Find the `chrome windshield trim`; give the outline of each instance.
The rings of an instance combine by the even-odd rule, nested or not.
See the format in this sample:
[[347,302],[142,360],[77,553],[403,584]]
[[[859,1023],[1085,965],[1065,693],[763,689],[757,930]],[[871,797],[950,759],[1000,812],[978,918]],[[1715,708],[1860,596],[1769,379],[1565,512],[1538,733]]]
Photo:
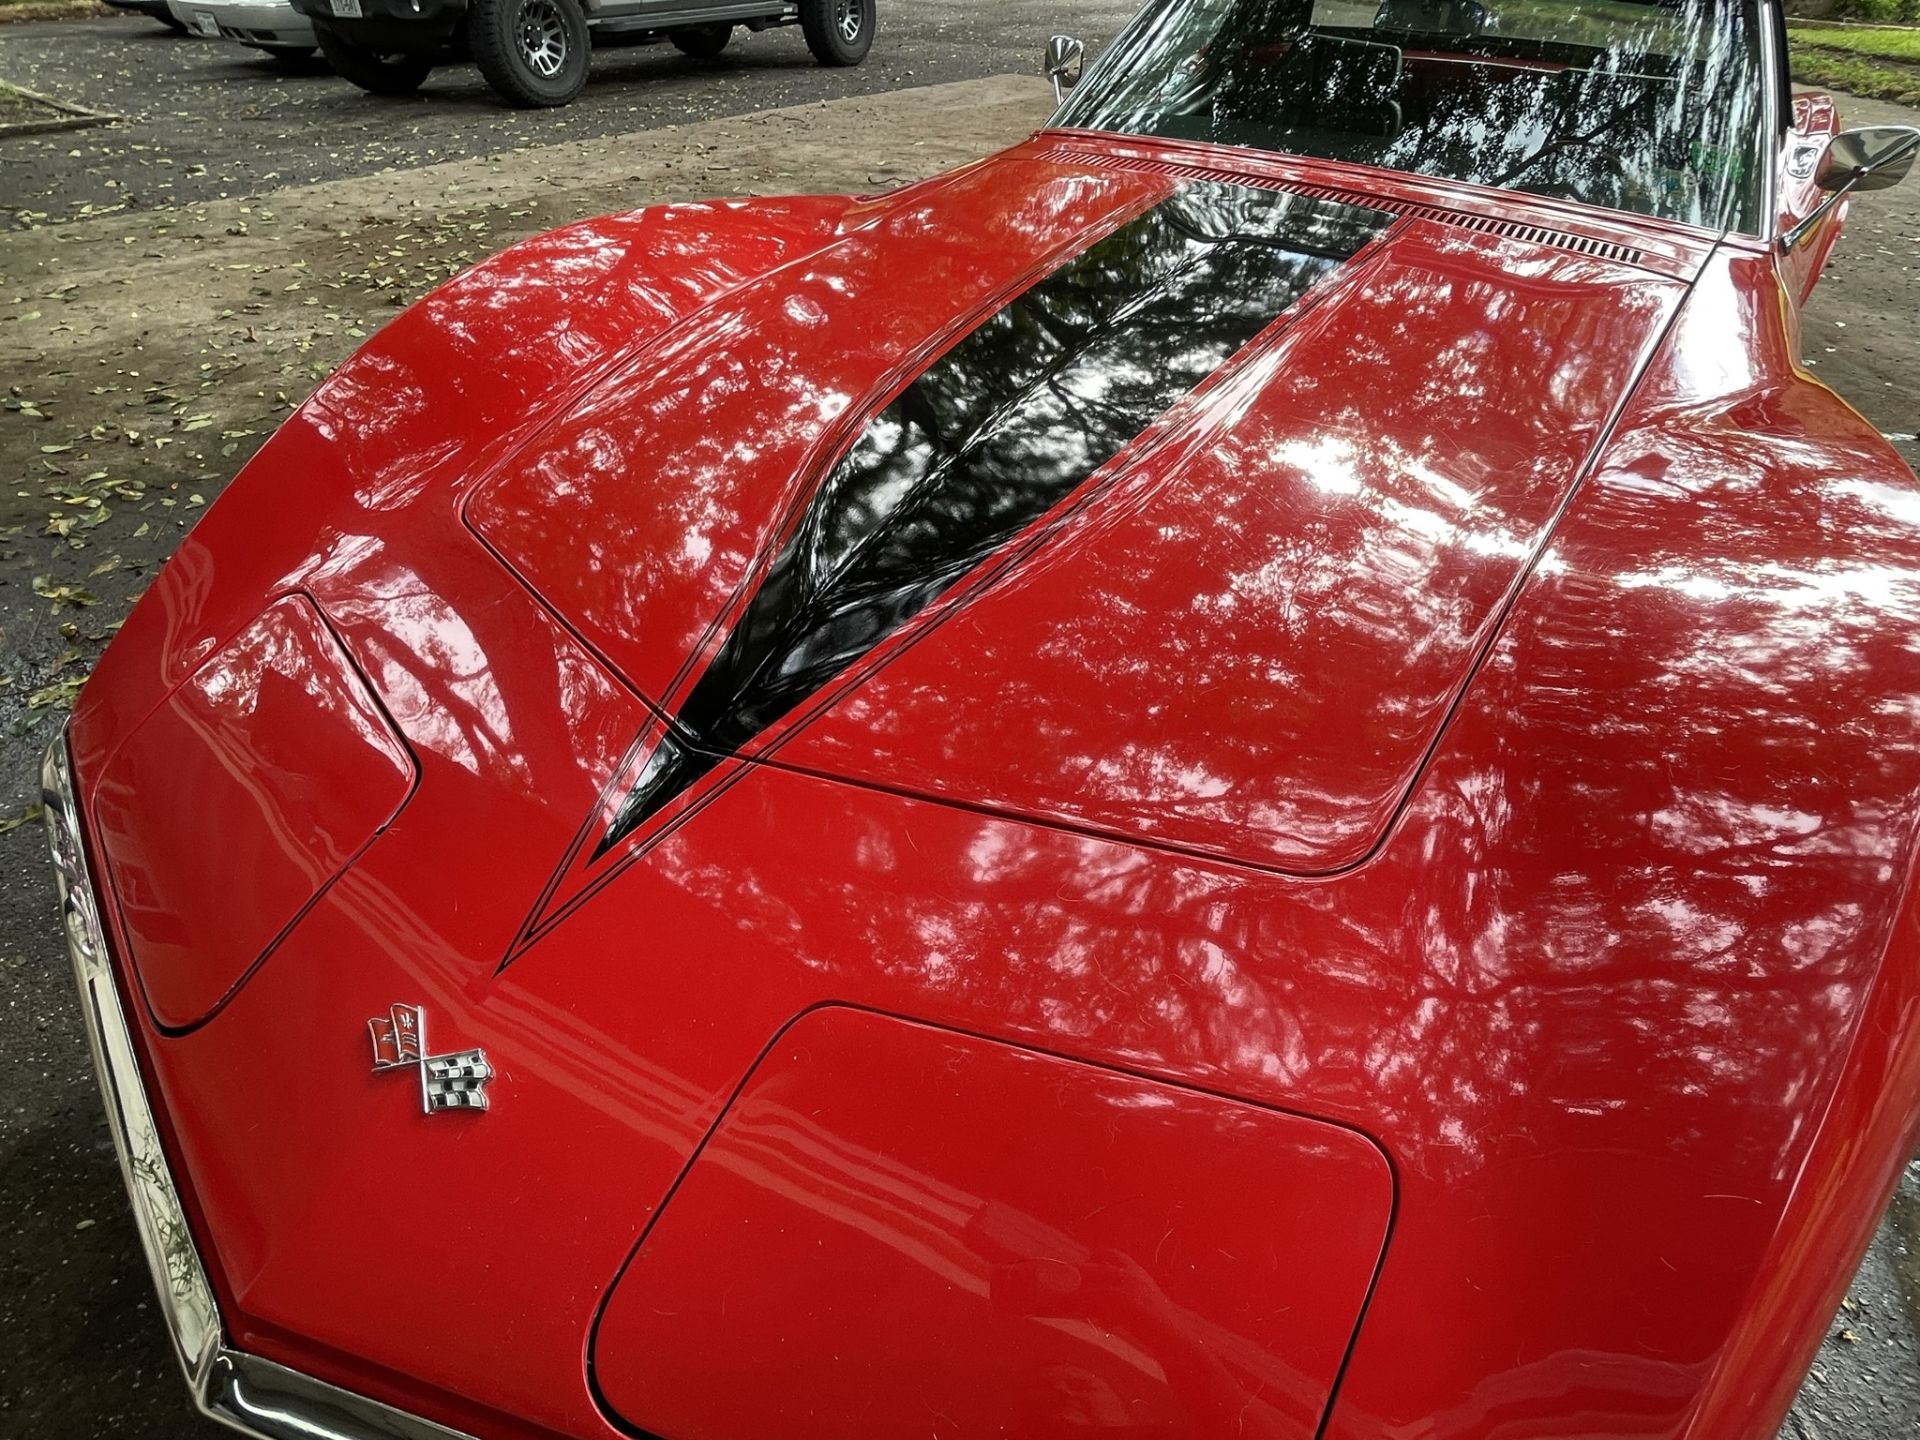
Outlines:
[[143,1249],[160,1298],[174,1348],[198,1408],[211,1418],[262,1440],[473,1440],[470,1436],[226,1346],[211,1285],[191,1235],[142,1080],[137,1055],[116,986],[96,889],[89,871],[64,733],[49,747],[42,764],[42,798],[62,921],[105,1108]]
[[1785,27],[1776,0],[1760,0],[1756,7],[1762,57],[1764,101],[1761,123],[1764,130],[1762,149],[1762,190],[1756,234],[1770,245],[1778,241],[1780,229],[1780,167],[1784,163],[1791,115],[1790,105],[1783,112],[1779,82],[1782,76],[1781,31]]

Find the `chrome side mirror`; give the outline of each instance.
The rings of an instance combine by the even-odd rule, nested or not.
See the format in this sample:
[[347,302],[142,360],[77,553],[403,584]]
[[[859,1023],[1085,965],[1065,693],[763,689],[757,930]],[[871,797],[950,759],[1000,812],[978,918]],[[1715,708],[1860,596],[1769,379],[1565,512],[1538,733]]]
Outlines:
[[1827,193],[1819,205],[1780,238],[1784,248],[1791,251],[1842,198],[1853,191],[1869,191],[1889,188],[1904,179],[1920,156],[1920,128],[1905,126],[1873,126],[1847,130],[1834,136],[1817,156],[1809,157],[1803,149],[1788,161],[1787,173],[1797,179],[1814,174],[1818,188]]
[[1819,188],[1832,192],[1881,190],[1892,186],[1904,179],[1920,155],[1920,127],[1886,125],[1849,129],[1831,138],[1819,171]]
[[1045,54],[1044,73],[1053,85],[1056,103],[1063,101],[1066,93],[1077,86],[1082,76],[1085,52],[1085,44],[1076,37],[1056,34],[1050,38]]

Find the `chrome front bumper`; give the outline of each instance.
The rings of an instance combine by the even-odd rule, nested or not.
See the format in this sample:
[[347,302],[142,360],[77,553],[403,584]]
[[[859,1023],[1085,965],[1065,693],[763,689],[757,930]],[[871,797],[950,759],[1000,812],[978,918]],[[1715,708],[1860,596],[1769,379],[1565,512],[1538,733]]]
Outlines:
[[85,853],[64,735],[49,748],[42,766],[42,794],[62,918],[100,1085],[141,1241],[161,1299],[173,1342],[197,1406],[210,1417],[263,1440],[473,1440],[468,1435],[413,1416],[225,1345],[211,1286],[191,1236],[145,1092],[127,1020],[121,1007]]
[[[310,48],[317,44],[311,20],[295,11],[287,0],[169,0],[167,7],[175,19],[197,38],[218,38],[264,48]],[[219,36],[211,36],[199,28],[196,15],[210,15],[218,27]]]

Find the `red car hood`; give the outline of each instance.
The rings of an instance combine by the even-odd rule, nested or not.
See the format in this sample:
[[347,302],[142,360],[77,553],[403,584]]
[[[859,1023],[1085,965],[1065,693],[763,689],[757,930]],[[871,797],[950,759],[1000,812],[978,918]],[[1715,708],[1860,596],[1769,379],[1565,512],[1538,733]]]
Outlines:
[[[329,1376],[407,1399],[406,1383],[552,1431],[600,1433],[580,1363],[595,1310],[647,1222],[782,1025],[837,1000],[1366,1127],[1372,1098],[1315,1086],[1279,1028],[1303,1007],[1248,1003],[1211,958],[1231,907],[1318,904],[1291,876],[1347,871],[1392,916],[1409,882],[1369,864],[1685,288],[1627,259],[1342,198],[1050,159],[1036,146],[894,200],[783,211],[791,227],[752,267],[710,266],[695,304],[651,281],[607,282],[666,222],[636,219],[535,243],[593,282],[532,340],[487,317],[537,282],[515,273],[427,302],[333,382],[262,454],[136,614],[75,719],[74,750],[148,1009],[154,1078],[240,1340]],[[493,1114],[408,1124],[406,1086],[367,1072],[366,1024],[396,1002],[426,1005],[437,1043],[485,1047],[508,1097]],[[237,835],[274,882],[221,889],[206,834]],[[1109,1011],[1087,992],[1130,955],[1142,997]],[[1379,1234],[1359,1225],[1328,1264],[1363,1285]],[[285,727],[331,727],[311,775]],[[220,677],[243,663],[274,681],[267,705]],[[1321,1360],[1345,1345],[1344,1320],[1312,1326]],[[274,784],[243,763],[272,736]]]
[[1379,843],[1500,614],[1645,359],[1682,286],[1628,265],[1330,198],[1197,179],[1059,170],[1031,162],[986,167],[724,297],[561,419],[475,491],[465,513],[483,540],[643,695],[660,717],[635,742],[530,927],[528,936],[739,778],[742,757],[1291,872],[1326,873],[1357,863]]

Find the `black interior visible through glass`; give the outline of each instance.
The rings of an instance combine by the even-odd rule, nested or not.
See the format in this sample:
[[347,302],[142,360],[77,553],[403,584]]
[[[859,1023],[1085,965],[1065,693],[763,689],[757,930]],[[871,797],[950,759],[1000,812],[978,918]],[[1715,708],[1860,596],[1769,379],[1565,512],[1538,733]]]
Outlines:
[[679,708],[674,729],[658,743],[599,849],[606,851],[767,727],[820,691],[1061,501],[1392,220],[1385,212],[1228,184],[1195,182],[1109,235],[979,323],[870,422],[846,458],[821,482],[716,655]]
[[1157,135],[1309,155],[1561,197],[1722,230],[1759,230],[1765,90],[1754,0],[1171,0],[1151,0],[1063,108],[1057,124]]

